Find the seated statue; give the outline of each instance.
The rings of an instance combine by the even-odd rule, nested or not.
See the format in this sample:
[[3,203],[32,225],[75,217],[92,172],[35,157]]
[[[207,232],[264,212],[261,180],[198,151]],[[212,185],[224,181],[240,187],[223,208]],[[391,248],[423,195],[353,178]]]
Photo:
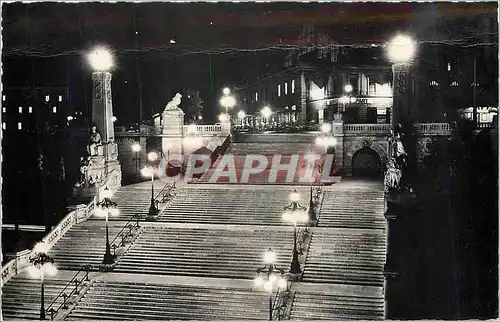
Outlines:
[[172,100],[168,102],[165,109],[167,110],[176,109],[181,104],[181,100],[182,96],[180,93],[176,93],[176,94],[172,99]]
[[97,128],[94,124],[91,128],[91,133],[89,143],[89,145],[87,146],[87,150],[90,156],[95,156],[99,155],[99,147],[103,145],[102,144],[101,136],[97,130]]

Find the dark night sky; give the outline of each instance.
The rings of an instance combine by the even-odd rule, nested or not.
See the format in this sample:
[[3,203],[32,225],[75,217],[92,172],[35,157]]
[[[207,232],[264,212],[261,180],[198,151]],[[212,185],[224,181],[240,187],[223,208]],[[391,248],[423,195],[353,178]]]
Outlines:
[[[85,83],[89,92],[90,72],[83,55],[95,45],[104,44],[115,52],[116,67],[113,73],[114,107],[116,116],[127,123],[133,120],[137,114],[137,75],[136,54],[139,53],[139,63],[144,91],[144,116],[163,109],[166,102],[178,91],[189,88],[199,89],[207,106],[214,106],[222,86],[238,84],[249,78],[282,68],[282,59],[289,49],[300,44],[299,37],[303,26],[312,25],[342,45],[358,45],[383,44],[398,31],[409,31],[414,34],[423,34],[438,20],[468,21],[483,14],[496,14],[497,3],[432,3],[428,4],[394,3],[258,3],[119,3],[115,4],[97,3],[62,3],[2,4],[4,85],[49,84],[70,86],[72,109],[82,109],[85,102]],[[467,23],[457,24],[457,30],[441,34],[426,35],[424,40],[459,38],[468,30]],[[209,52],[211,56],[215,82],[215,94],[210,89],[209,67]],[[177,44],[170,44],[169,39],[175,39]]]

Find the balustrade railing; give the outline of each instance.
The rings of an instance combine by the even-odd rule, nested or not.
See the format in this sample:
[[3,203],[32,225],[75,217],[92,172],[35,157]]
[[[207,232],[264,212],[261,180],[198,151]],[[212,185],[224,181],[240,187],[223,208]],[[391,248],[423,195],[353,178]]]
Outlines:
[[[95,197],[86,207],[77,207],[77,210],[72,211],[61,220],[42,240],[42,242],[46,243],[49,250],[53,247],[58,240],[75,224],[88,219],[93,214],[95,207],[96,199]],[[2,286],[13,276],[21,272],[21,270],[29,265],[29,257],[31,253],[31,250],[26,250],[17,253],[15,258],[2,267]]]
[[[111,242],[111,246],[110,246],[113,250],[115,252],[117,248],[125,246],[129,237],[133,237],[135,233],[136,230],[140,228],[139,221],[139,215],[136,214],[124,225],[120,231]],[[116,256],[116,253],[112,254]]]
[[355,134],[360,133],[367,134],[365,133],[372,134],[378,134],[385,133],[389,134],[391,129],[391,125],[389,124],[344,124],[343,131],[344,129],[344,133],[349,134]]
[[208,134],[215,134],[221,132],[222,132],[222,126],[220,125],[184,125],[183,128],[183,132],[185,133],[189,133],[201,135]]
[[[60,293],[56,296],[52,302],[46,309],[46,313],[50,315],[52,321],[57,316],[58,312],[62,309],[68,309],[68,300],[74,295],[79,295],[79,287],[85,282],[90,281],[89,274],[92,270],[92,265],[85,265],[80,269],[66,285]],[[56,308],[56,304],[57,300],[63,296],[63,302]],[[71,290],[68,294],[68,286]]]

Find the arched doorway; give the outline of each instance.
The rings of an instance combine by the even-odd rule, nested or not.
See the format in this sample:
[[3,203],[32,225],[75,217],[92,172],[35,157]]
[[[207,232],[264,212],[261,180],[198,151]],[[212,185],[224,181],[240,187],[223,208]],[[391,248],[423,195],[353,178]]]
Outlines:
[[352,176],[361,177],[368,177],[373,178],[380,177],[382,173],[381,160],[378,154],[372,148],[364,147],[356,152],[353,156],[352,161]]

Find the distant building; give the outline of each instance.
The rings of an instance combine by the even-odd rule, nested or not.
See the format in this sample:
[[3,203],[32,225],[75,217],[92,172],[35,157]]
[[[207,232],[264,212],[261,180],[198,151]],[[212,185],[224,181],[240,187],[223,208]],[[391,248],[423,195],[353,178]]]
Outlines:
[[[69,173],[65,170],[72,166],[70,159],[72,149],[70,148],[67,129],[70,124],[67,117],[72,114],[68,100],[68,87],[4,87],[2,94],[2,153],[3,187],[2,191],[3,205],[3,217],[5,222],[26,222],[43,224],[46,209],[52,215],[59,210],[55,208],[57,200],[63,193],[59,186],[54,185],[54,181],[63,182],[64,178],[56,178],[55,174],[64,176]],[[48,180],[42,179],[41,168],[52,175]],[[50,205],[55,206],[50,209],[43,205]],[[43,197],[52,198],[44,201]]]

